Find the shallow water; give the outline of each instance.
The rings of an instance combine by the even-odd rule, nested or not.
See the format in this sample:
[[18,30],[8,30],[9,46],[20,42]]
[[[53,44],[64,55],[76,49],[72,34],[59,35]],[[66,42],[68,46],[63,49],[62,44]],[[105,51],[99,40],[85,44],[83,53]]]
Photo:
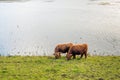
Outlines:
[[0,54],[3,55],[52,55],[54,51],[55,46],[60,43],[72,42],[75,43],[88,43],[89,47],[89,48],[88,52],[92,55],[120,55],[120,5],[120,1],[118,0],[65,0],[9,0],[5,1],[0,0]]

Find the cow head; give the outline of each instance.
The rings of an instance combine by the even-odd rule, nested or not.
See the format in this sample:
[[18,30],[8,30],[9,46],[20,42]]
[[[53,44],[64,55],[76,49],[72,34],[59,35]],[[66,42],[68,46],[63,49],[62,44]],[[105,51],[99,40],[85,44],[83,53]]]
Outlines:
[[67,53],[66,58],[68,60],[70,60],[72,56],[72,54]]
[[54,55],[56,59],[60,58],[61,56],[60,52],[55,53],[52,55]]

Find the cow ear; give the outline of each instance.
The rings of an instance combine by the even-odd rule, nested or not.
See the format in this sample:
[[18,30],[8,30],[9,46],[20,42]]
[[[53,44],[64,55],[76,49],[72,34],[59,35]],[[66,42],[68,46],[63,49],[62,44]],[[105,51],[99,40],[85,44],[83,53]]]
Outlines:
[[59,56],[61,54],[59,51]]

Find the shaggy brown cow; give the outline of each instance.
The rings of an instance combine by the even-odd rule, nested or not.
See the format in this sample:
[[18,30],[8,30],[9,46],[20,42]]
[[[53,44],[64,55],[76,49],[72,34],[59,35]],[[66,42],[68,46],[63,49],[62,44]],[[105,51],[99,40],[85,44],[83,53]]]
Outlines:
[[88,46],[87,44],[78,44],[71,46],[71,48],[69,50],[69,51],[66,56],[67,60],[70,60],[73,55],[73,59],[77,58],[76,57],[76,55],[81,55],[81,59],[82,58],[84,54],[86,59],[87,58],[87,54]]
[[67,54],[70,48],[73,44],[71,43],[67,43],[65,44],[58,44],[55,48],[55,49],[54,53],[55,51],[54,55],[56,59],[60,58],[61,57],[61,53],[66,53],[67,51]]

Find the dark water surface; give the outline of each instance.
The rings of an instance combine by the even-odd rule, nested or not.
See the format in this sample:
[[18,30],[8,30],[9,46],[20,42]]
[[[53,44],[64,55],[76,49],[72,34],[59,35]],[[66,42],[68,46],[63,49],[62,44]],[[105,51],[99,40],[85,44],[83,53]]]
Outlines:
[[89,51],[88,52],[93,55],[120,55],[120,4],[119,0],[0,0],[0,54],[3,55],[52,55],[54,51],[55,46],[60,43],[72,42],[75,43],[88,43],[89,47]]

